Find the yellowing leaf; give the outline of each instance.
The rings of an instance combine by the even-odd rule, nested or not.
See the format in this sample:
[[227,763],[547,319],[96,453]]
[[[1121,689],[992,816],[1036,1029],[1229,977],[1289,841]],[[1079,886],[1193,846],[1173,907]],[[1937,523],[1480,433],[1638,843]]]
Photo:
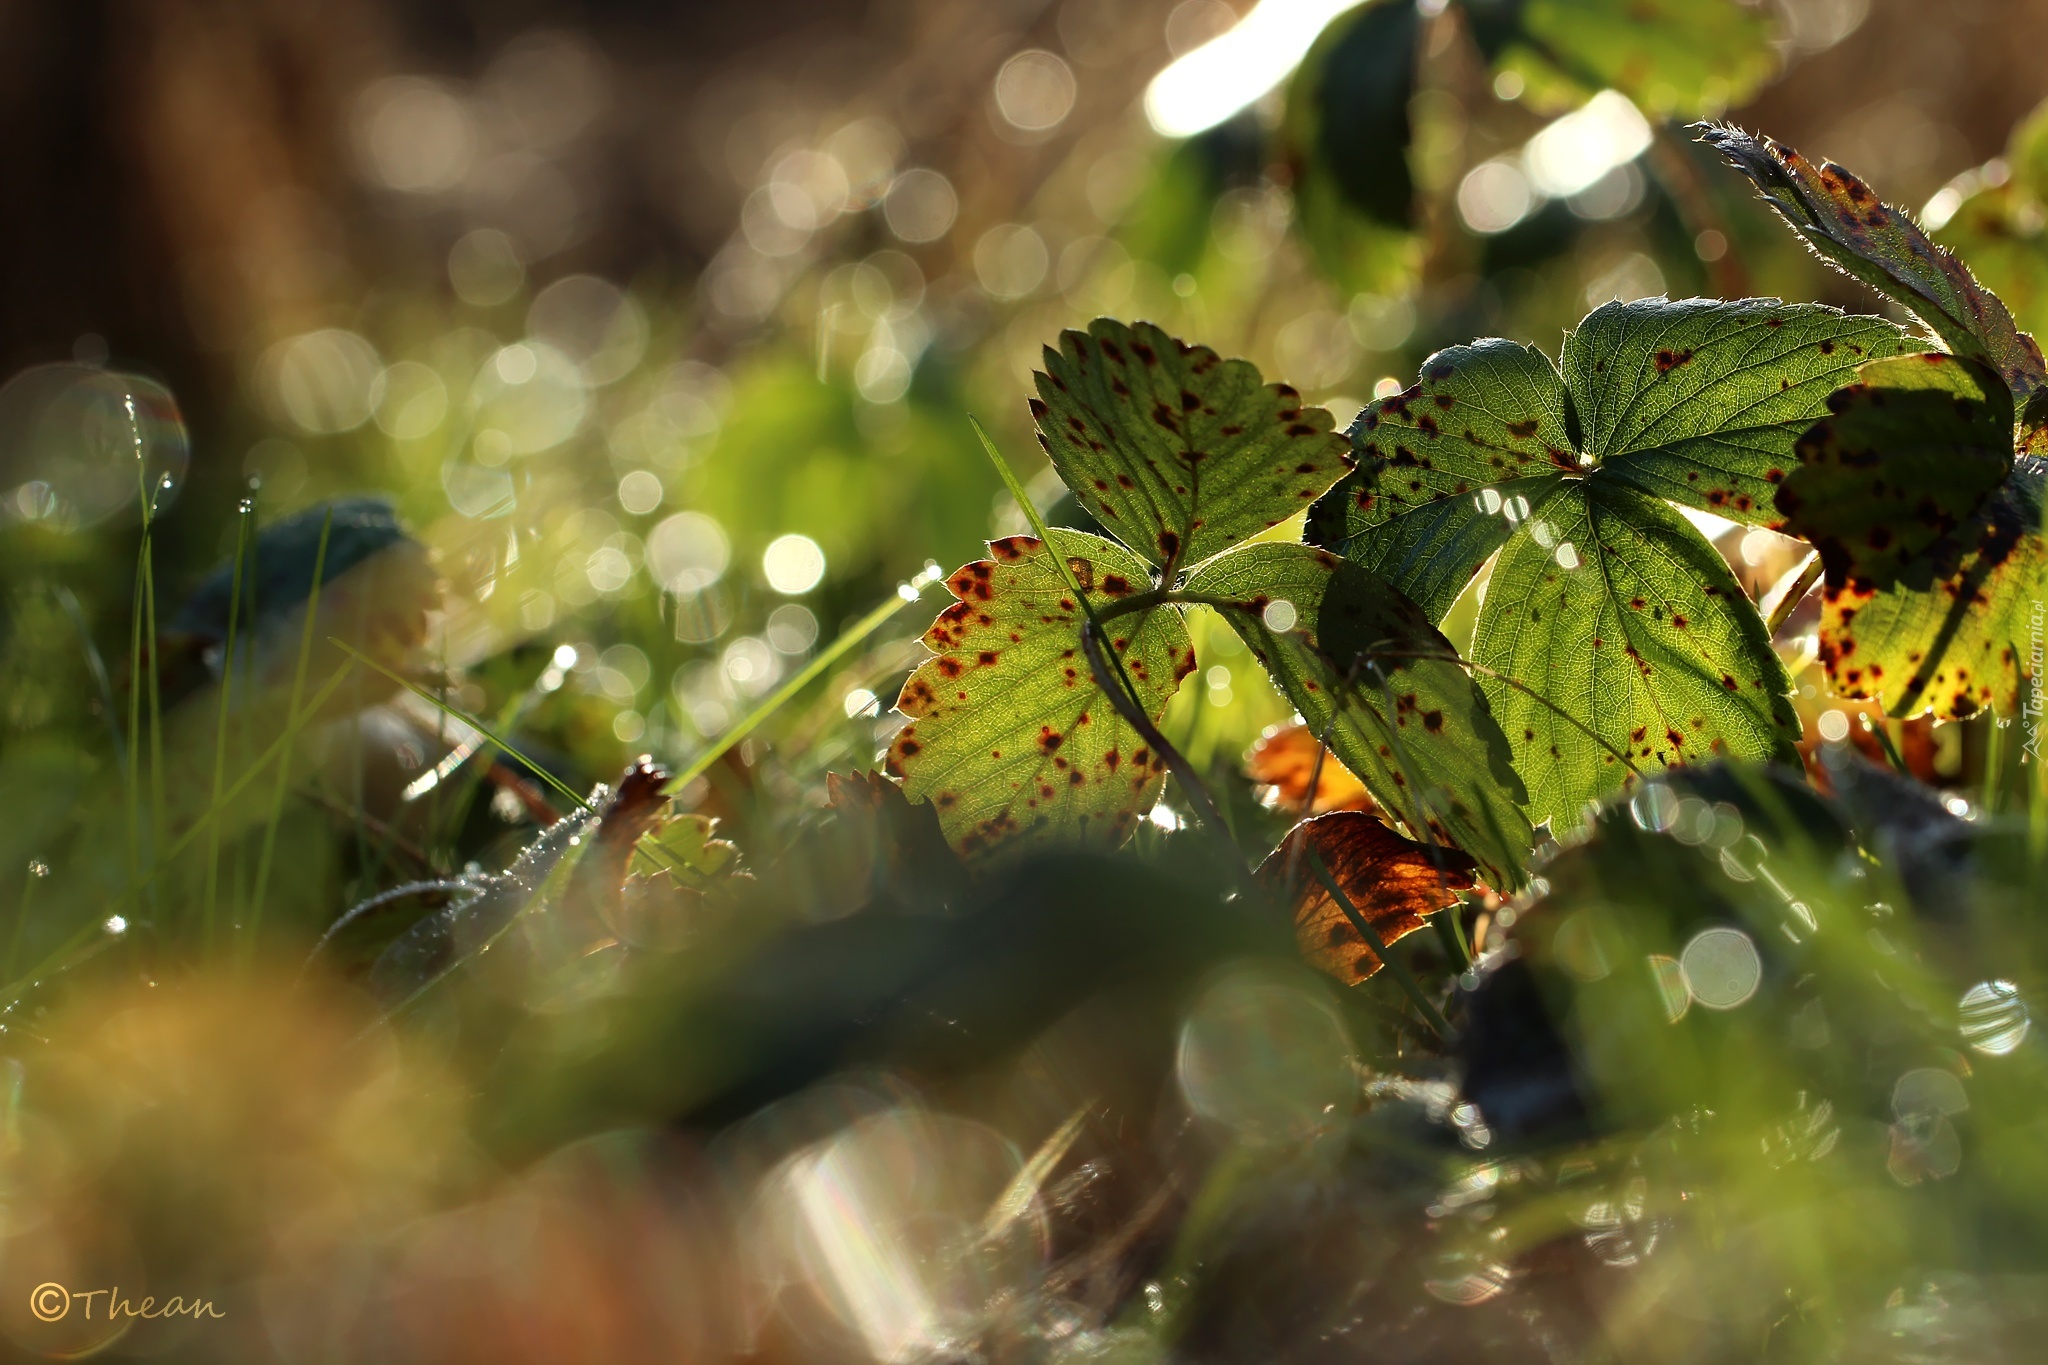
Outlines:
[[1246,758],[1246,776],[1255,783],[1272,788],[1272,799],[1284,809],[1310,814],[1340,810],[1371,810],[1374,804],[1364,785],[1321,743],[1317,734],[1307,724],[1299,722],[1274,728],[1255,743]]
[[2048,491],[2048,459],[2022,457],[2005,483],[1971,518],[1927,549],[1893,585],[1883,587],[1851,579],[1824,587],[1819,651],[1833,690],[1849,698],[1877,701],[1893,716],[1928,714],[1958,720],[1987,708],[2009,717],[2021,709],[2022,679],[2039,667],[2040,604],[2048,595],[2048,543],[2042,536],[2044,491]]
[[[1158,799],[1166,764],[1118,714],[1095,678],[1082,648],[1083,611],[1052,553],[1059,552],[1092,601],[1103,606],[1152,587],[1148,567],[1120,546],[1085,533],[1055,529],[1051,548],[1032,536],[993,541],[990,558],[968,564],[947,580],[956,598],[923,637],[933,655],[906,680],[896,708],[910,719],[891,744],[887,766],[912,801],[930,801],[950,842],[965,855],[979,855],[1020,840],[1088,837],[1116,841]],[[1163,607],[1113,619],[1105,626],[1105,647],[1120,657],[1146,713],[1156,721],[1194,662],[1193,648],[1176,610]]]

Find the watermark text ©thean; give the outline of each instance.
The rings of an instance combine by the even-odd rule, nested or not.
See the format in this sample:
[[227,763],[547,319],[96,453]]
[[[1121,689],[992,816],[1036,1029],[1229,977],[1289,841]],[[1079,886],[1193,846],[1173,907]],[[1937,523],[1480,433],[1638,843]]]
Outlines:
[[[173,1296],[160,1301],[155,1296],[146,1296],[138,1301],[122,1295],[118,1286],[100,1289],[72,1290],[53,1282],[44,1282],[31,1292],[29,1304],[31,1313],[39,1322],[52,1323],[63,1320],[81,1305],[85,1320],[157,1319],[174,1317],[223,1318],[227,1315],[205,1299]],[[96,1307],[102,1316],[95,1319]]]

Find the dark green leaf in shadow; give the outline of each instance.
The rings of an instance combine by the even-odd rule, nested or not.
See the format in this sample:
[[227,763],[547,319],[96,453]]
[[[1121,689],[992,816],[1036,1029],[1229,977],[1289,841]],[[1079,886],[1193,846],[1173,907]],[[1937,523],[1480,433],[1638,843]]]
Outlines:
[[1383,0],[1359,7],[1326,30],[1290,84],[1281,136],[1300,229],[1322,270],[1348,291],[1398,292],[1420,263],[1420,244],[1414,233],[1414,181],[1409,162],[1411,135],[1409,108],[1414,93],[1419,22],[1416,7],[1402,0]]
[[2004,481],[2012,469],[2012,400],[1998,376],[1975,362],[1940,352],[1874,362],[1861,368],[1857,382],[1831,396],[1830,415],[1814,425],[1798,444],[1799,463],[1784,480],[1774,499],[1787,533],[1807,538],[1819,552],[1832,588],[1851,583],[1874,590],[1892,587],[1935,543],[1956,533]]
[[1878,702],[1894,717],[1927,714],[1959,720],[1987,708],[2009,717],[2021,709],[2024,678],[2038,671],[2039,603],[2048,596],[2048,542],[2042,536],[2044,492],[2048,492],[2048,459],[2022,455],[2004,484],[1954,531],[1938,539],[1904,569],[1897,582],[1885,588],[1851,579],[1824,585],[1819,651],[1833,691],[1845,697]]

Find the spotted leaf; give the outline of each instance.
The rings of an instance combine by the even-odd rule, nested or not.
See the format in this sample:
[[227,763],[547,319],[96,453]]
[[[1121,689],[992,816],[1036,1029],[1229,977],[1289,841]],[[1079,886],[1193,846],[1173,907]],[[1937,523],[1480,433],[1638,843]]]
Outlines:
[[[1788,697],[1791,684],[1761,621],[1721,556],[1680,513],[1604,469],[1561,486],[1536,506],[1495,567],[1473,644],[1472,659],[1497,675],[1479,679],[1508,735],[1529,793],[1529,815],[1561,829],[1580,823],[1589,804],[1623,786],[1631,763],[1644,772],[1719,756],[1791,760],[1800,726]],[[1539,694],[1533,697],[1503,679],[1515,679]]]
[[1608,304],[1594,311],[1565,341],[1560,361],[1588,459],[1617,478],[1658,497],[1754,525],[1772,521],[1775,487],[1796,464],[1794,446],[1837,388],[1851,381],[1859,363],[1913,349],[1900,329],[1885,319],[1769,299],[1659,301]]
[[1059,350],[1048,347],[1032,405],[1041,444],[1080,503],[1114,535],[1150,562],[1170,568],[1197,562],[1299,512],[1343,474],[1349,451],[1326,409],[1307,406],[1290,386],[1264,384],[1255,366],[1176,340],[1147,322],[1129,326],[1107,318],[1062,334]]
[[[1119,840],[1161,791],[1165,764],[1117,714],[1082,653],[1083,610],[1051,553],[1060,553],[1093,602],[1107,604],[1153,586],[1146,565],[1120,546],[1083,532],[1054,530],[1052,548],[1029,536],[993,541],[990,558],[965,565],[947,581],[957,601],[942,612],[922,639],[933,655],[907,679],[896,708],[910,719],[891,743],[886,766],[913,802],[930,801],[952,846],[970,857],[1022,840],[1086,837]],[[1162,608],[1114,619],[1105,626],[1106,643],[1120,656],[1146,712],[1156,720],[1195,661],[1192,646],[1176,610]]]
[[[1501,556],[1479,612],[1476,659],[1515,680],[1481,679],[1510,739],[1537,818],[1561,828],[1578,823],[1587,802],[1621,785],[1628,767],[1545,705],[1600,717],[1600,738],[1636,761],[1667,765],[1718,752],[1777,757],[1799,727],[1783,696],[1790,686],[1754,610],[1718,556],[1665,499],[1760,523],[1775,520],[1775,487],[1797,465],[1795,445],[1858,363],[1905,348],[1903,333],[1884,320],[1769,299],[1657,301],[1603,305],[1564,341],[1561,371],[1534,348],[1494,339],[1432,355],[1413,389],[1369,405],[1351,429],[1359,466],[1313,509],[1308,536],[1387,578],[1438,621],[1491,554]],[[1619,710],[1606,702],[1608,684],[1635,699]]]
[[1376,400],[1362,412],[1350,431],[1358,467],[1317,504],[1310,517],[1309,539],[1385,576],[1436,619],[1441,619],[1464,586],[1515,530],[1517,509],[1546,494],[1564,472],[1579,471],[1563,384],[1554,365],[1537,349],[1498,338],[1439,351],[1424,364],[1418,383],[1398,395]]
[[1932,715],[1959,720],[1986,708],[2010,717],[2021,709],[2024,679],[2039,676],[2040,604],[2048,595],[2048,544],[2042,536],[2044,492],[2048,492],[2048,459],[2021,456],[2011,475],[1976,512],[1906,565],[1897,580],[1887,585],[1851,577],[1824,585],[1819,651],[1833,690],[1847,697],[1878,702],[1893,716]]
[[1500,727],[1447,641],[1416,605],[1376,576],[1325,551],[1303,545],[1263,543],[1245,546],[1202,565],[1189,579],[1189,590],[1233,603],[1223,613],[1316,734],[1327,734],[1332,753],[1362,781],[1380,808],[1418,834],[1469,853],[1495,887],[1518,886],[1533,833],[1519,807],[1524,795]]
[[1933,242],[1905,212],[1883,203],[1867,185],[1844,168],[1824,160],[1818,167],[1789,147],[1730,125],[1699,125],[1700,137],[1738,168],[1816,253],[1855,279],[1904,305],[1932,329],[1952,351],[1992,366],[2020,400],[2048,385],[2048,370],[2034,338],[2019,330],[2002,300],[1980,284],[1957,256]]
[[1958,531],[2004,481],[2012,468],[2012,405],[2009,393],[1994,373],[1974,362],[1939,352],[1872,363],[1860,370],[1859,381],[1832,396],[1830,416],[1815,424],[1798,444],[1800,462],[1775,495],[1786,532],[1808,539],[1821,554],[1830,587],[1855,582],[1870,590],[1893,586],[1934,543]]
[[1472,860],[1454,850],[1430,847],[1404,838],[1369,813],[1348,811],[1327,814],[1300,822],[1262,863],[1256,876],[1291,909],[1298,947],[1309,962],[1347,984],[1359,984],[1384,965],[1319,878],[1307,865],[1306,854],[1312,850],[1383,945],[1389,945],[1424,926],[1427,917],[1457,902],[1457,892],[1473,887]]

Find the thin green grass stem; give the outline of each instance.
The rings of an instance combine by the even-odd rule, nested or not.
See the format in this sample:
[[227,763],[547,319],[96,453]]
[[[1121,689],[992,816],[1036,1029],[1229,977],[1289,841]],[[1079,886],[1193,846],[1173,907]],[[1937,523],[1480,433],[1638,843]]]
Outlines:
[[[305,613],[299,651],[292,684],[288,725],[282,740],[288,744],[295,739],[301,722],[299,707],[311,654],[333,517],[331,508],[323,521]],[[281,760],[278,765],[269,814],[259,857],[252,902],[244,925],[245,955],[252,947],[267,907],[267,893],[275,849],[276,836],[291,775],[291,763]]]
[[[238,524],[229,613],[221,675],[221,696],[218,710],[211,794],[212,804],[218,806],[224,784],[227,761],[228,739],[244,569],[250,530],[250,510],[245,503]],[[210,953],[215,935],[220,874],[220,824],[216,820],[209,830],[203,908],[202,948]]]

